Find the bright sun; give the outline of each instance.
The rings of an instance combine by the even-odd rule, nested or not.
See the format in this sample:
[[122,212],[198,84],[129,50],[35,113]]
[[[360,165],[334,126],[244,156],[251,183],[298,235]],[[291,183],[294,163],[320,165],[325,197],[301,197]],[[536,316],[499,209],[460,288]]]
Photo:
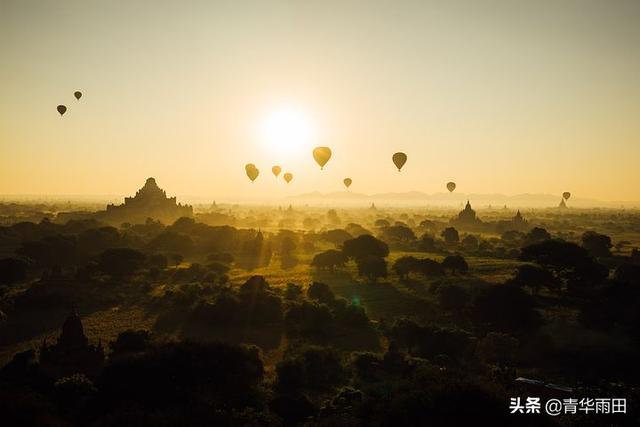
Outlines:
[[311,146],[315,131],[310,117],[301,109],[288,107],[274,110],[265,117],[261,125],[260,132],[261,138],[269,151],[275,154],[282,157],[291,157],[291,155],[300,153]]

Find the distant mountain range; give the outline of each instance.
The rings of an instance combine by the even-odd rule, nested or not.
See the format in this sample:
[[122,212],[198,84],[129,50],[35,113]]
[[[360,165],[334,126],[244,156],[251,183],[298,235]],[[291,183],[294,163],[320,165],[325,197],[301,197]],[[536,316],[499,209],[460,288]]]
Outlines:
[[[366,194],[347,191],[339,191],[327,193],[313,192],[296,195],[289,198],[299,201],[316,202],[341,201],[347,203],[356,203],[360,204],[364,202],[381,203],[387,204],[391,202],[407,205],[412,204],[418,204],[448,206],[456,206],[469,200],[474,207],[485,207],[489,206],[498,207],[506,205],[510,207],[558,207],[562,196],[541,193],[533,194],[527,193],[514,195],[494,194],[460,193],[456,192],[452,193],[439,192],[430,194],[418,191]],[[572,197],[567,202],[568,207],[601,207],[618,208],[622,207],[631,208],[640,206],[640,202],[629,202],[601,201],[596,199]]]

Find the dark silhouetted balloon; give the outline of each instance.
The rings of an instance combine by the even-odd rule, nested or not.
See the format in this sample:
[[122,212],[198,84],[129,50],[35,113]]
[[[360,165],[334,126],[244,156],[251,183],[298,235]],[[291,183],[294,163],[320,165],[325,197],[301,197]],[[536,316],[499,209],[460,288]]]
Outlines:
[[78,91],[75,91],[74,94],[75,97],[78,101],[82,96],[82,92]]
[[564,192],[562,195],[565,200],[567,200],[571,197],[571,193],[569,192]]
[[392,158],[393,162],[398,169],[399,172],[407,160],[407,156],[405,153],[401,152],[396,152],[398,153],[393,154]]
[[62,116],[63,115],[64,115],[67,110],[67,107],[64,105],[58,105],[57,108],[58,113]]
[[278,177],[281,172],[281,167],[276,165],[272,167],[272,173],[276,176],[274,177]]
[[323,169],[324,165],[328,162],[331,157],[332,153],[329,147],[316,147],[313,151],[313,156],[316,162],[321,166],[321,170]]
[[283,176],[284,180],[288,183],[293,179],[293,175],[292,174],[287,172]]
[[352,179],[350,178],[345,178],[343,181],[345,186],[347,187],[345,188],[349,188],[352,183]]
[[247,175],[252,182],[258,177],[259,173],[259,171],[254,164],[250,163],[245,165],[245,170]]
[[453,192],[455,190],[456,186],[457,185],[453,182],[448,182],[446,185],[447,188],[449,192]]

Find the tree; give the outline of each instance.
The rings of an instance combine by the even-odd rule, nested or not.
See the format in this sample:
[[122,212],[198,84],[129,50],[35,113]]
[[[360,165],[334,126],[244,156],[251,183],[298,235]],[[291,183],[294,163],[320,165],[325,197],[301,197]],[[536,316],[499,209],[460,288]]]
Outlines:
[[122,246],[121,238],[120,234],[116,228],[108,226],[109,227],[102,227],[89,229],[82,232],[78,237],[78,244],[82,251],[93,255],[99,253],[104,250],[110,248],[118,247]]
[[61,267],[76,265],[80,260],[80,253],[76,238],[72,236],[52,235],[37,241],[26,241],[15,251],[20,255],[33,259],[37,265],[44,268]]
[[555,240],[546,240],[542,242],[529,245],[522,248],[520,259],[524,261],[529,261],[558,270],[566,269],[570,269],[579,264],[589,257],[585,249],[573,243],[558,239]]
[[433,236],[427,233],[423,234],[418,245],[420,250],[425,251],[433,251],[436,249],[435,240]]
[[116,339],[108,344],[111,350],[110,358],[113,358],[129,354],[143,352],[148,348],[150,336],[149,330],[134,330],[130,329],[119,333]]
[[452,272],[457,273],[468,273],[469,267],[465,259],[460,255],[450,255],[445,257],[442,263],[443,268]]
[[357,260],[373,256],[373,257],[384,258],[389,255],[389,249],[386,243],[370,235],[361,235],[356,238],[345,241],[343,245],[343,253],[349,258]]
[[281,255],[281,266],[285,269],[293,267],[297,264],[298,260],[294,252],[297,246],[293,238],[289,236],[284,236],[281,241],[280,253]]
[[416,240],[416,237],[410,227],[399,225],[395,225],[393,226],[389,226],[381,227],[380,232],[380,237],[386,241],[391,242],[407,243]]
[[363,277],[367,277],[370,281],[375,282],[379,278],[386,278],[388,273],[387,272],[387,266],[386,262],[383,258],[371,255],[362,258],[358,258],[356,262],[357,262],[358,271],[359,275]]
[[368,230],[363,227],[359,224],[353,223],[349,223],[345,228],[346,231],[353,236],[356,237],[363,235],[371,235],[372,233]]
[[167,268],[168,264],[168,260],[166,256],[162,254],[155,254],[150,256],[148,260],[149,264],[150,265],[159,269],[163,269]]
[[444,240],[447,245],[455,245],[460,242],[459,241],[459,234],[457,230],[453,227],[447,227],[441,232],[441,236]]
[[513,285],[505,284],[497,284],[484,288],[476,297],[473,304],[473,315],[476,321],[485,324],[488,328],[500,331],[513,332],[517,332],[530,331],[538,327],[541,321],[539,313],[535,309],[533,298],[521,289]]
[[313,282],[309,287],[307,291],[307,296],[312,299],[316,300],[322,303],[329,304],[334,303],[335,297],[329,286],[323,283],[319,282]]
[[525,238],[525,234],[519,231],[515,230],[508,230],[504,232],[503,232],[501,236],[501,240],[506,243],[510,245],[513,245],[518,244]]
[[453,312],[457,312],[463,310],[470,303],[470,295],[464,288],[454,285],[445,285],[438,288],[438,298],[440,306],[445,310]]
[[619,282],[629,284],[636,286],[640,286],[640,265],[626,263],[618,266],[615,270],[614,275],[614,279]]
[[120,278],[128,276],[132,274],[140,268],[141,268],[145,261],[145,255],[138,251],[130,248],[114,248],[103,251],[99,258],[98,265],[100,270],[114,277]]
[[464,248],[468,251],[474,251],[478,249],[479,243],[479,242],[476,236],[472,235],[466,235],[462,240],[462,244]]
[[[168,413],[175,412],[187,415],[206,395],[209,404],[218,407],[245,409],[254,400],[264,376],[264,367],[257,348],[219,343],[170,342],[161,344],[135,357],[124,357],[107,365],[100,378],[100,393],[107,410],[111,411],[124,405],[132,405],[146,412],[164,410]],[[195,424],[196,419],[182,420],[187,424]]]
[[167,252],[175,252],[183,254],[190,254],[194,248],[194,243],[191,236],[173,231],[165,231],[154,238],[149,242],[148,247],[153,250]]
[[592,256],[596,258],[607,257],[611,256],[611,250],[612,246],[611,239],[609,236],[592,231],[586,231],[582,236],[582,247],[586,249]]
[[573,243],[557,239],[555,240],[548,240],[521,248],[520,260],[534,262],[553,271],[557,277],[566,282],[567,290],[574,295],[585,291],[604,280],[608,275],[608,269],[594,260],[585,249]]
[[14,258],[5,258],[0,260],[0,284],[11,284],[23,281],[27,278],[28,267],[28,263],[22,259]]
[[551,235],[547,231],[546,229],[538,227],[534,227],[524,236],[525,245],[530,245],[543,242],[551,239]]
[[311,263],[311,265],[319,269],[327,269],[331,271],[335,271],[335,268],[343,267],[347,261],[346,255],[342,252],[337,250],[328,250],[315,255]]
[[514,285],[527,287],[531,289],[532,294],[536,295],[541,287],[545,287],[554,290],[558,290],[559,285],[558,281],[551,271],[539,266],[529,264],[525,264],[519,266],[514,277],[511,281]]
[[351,234],[346,231],[342,229],[332,229],[334,230],[329,230],[323,235],[323,239],[337,246],[342,245],[345,241],[354,238]]
[[394,263],[392,268],[397,275],[403,280],[408,280],[410,273],[418,271],[419,269],[420,260],[412,256],[404,256],[397,259]]
[[425,258],[420,260],[418,268],[420,273],[426,277],[439,277],[445,275],[445,270],[443,265],[434,260],[427,258]]
[[337,213],[334,209],[330,209],[327,213],[327,220],[330,224],[335,226],[340,224],[341,221]]
[[492,363],[502,365],[510,365],[515,361],[519,344],[518,340],[510,335],[504,333],[490,332],[478,343],[477,351],[481,359],[487,363]]
[[377,219],[374,223],[375,227],[381,228],[384,227],[388,227],[391,225],[389,221],[385,219]]

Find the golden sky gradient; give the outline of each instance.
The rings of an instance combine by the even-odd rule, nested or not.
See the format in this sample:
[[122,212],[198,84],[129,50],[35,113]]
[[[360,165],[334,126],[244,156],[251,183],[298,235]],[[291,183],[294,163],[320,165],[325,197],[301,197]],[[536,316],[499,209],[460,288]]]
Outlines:
[[[368,193],[394,191],[444,192],[446,181],[456,181],[460,192],[519,194],[572,192],[574,196],[613,200],[640,200],[640,1],[346,1],[150,1],[0,0],[0,194],[131,194],[151,175],[171,194],[223,198],[339,191],[346,176],[353,178],[351,191]],[[273,150],[261,130],[266,117],[284,109],[297,111],[313,125],[310,147]],[[329,145],[335,154],[322,172],[310,156],[312,145]],[[274,163],[295,174],[288,187],[269,173]],[[400,174],[390,161],[394,151],[405,151],[410,158]],[[244,174],[244,164],[254,162],[262,174],[252,185]],[[65,103],[70,110],[61,118],[54,107]],[[77,103],[73,91],[82,90],[85,96]]]

